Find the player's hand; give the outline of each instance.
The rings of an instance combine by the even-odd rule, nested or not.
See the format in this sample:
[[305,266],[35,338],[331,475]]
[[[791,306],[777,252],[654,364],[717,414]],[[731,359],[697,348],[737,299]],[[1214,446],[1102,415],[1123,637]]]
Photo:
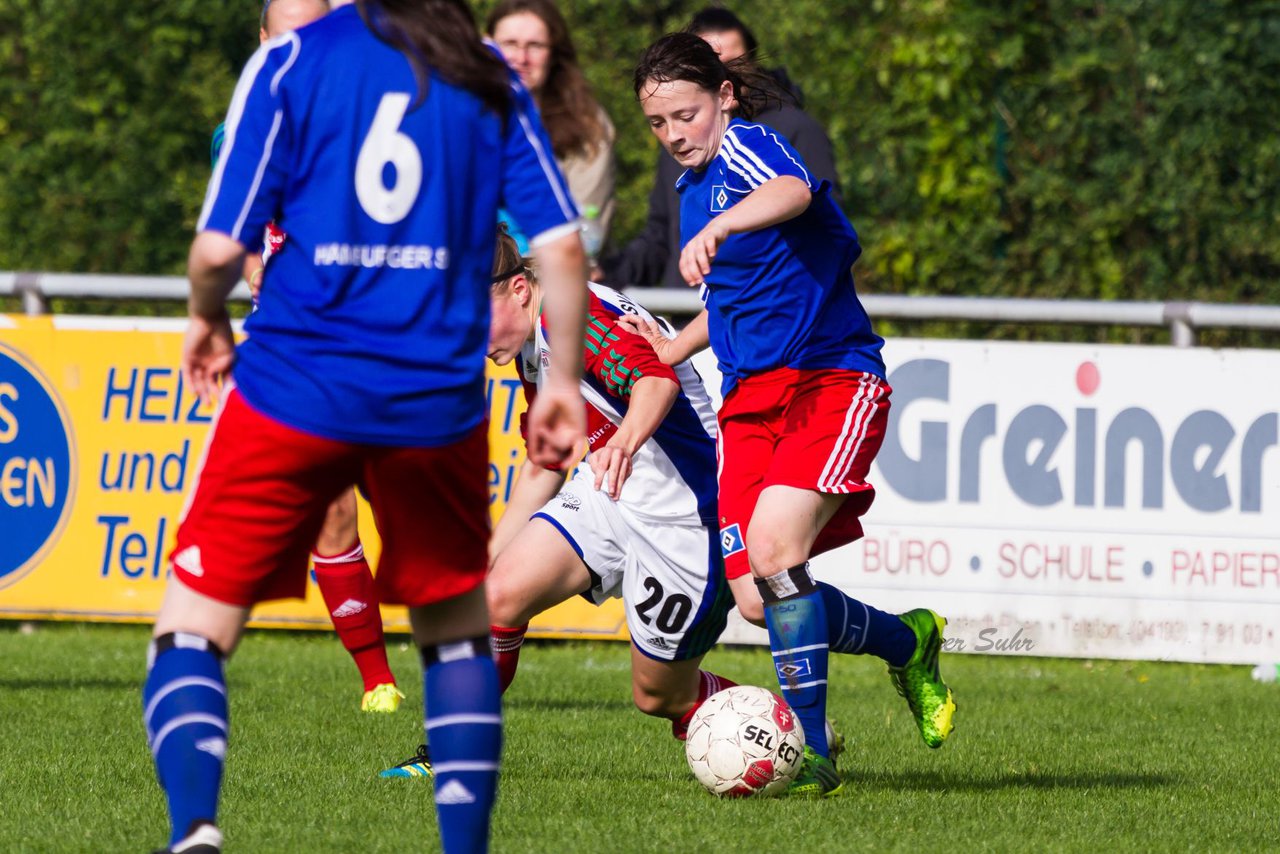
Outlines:
[[588,459],[595,477],[594,487],[598,492],[603,488],[607,495],[616,502],[620,497],[622,488],[632,471],[631,454],[623,447],[606,445],[590,453]]
[[673,339],[668,338],[661,327],[656,321],[648,320],[637,315],[623,314],[615,320],[615,324],[629,332],[640,336],[646,340],[660,360],[665,364],[671,365],[677,363],[676,355],[672,345]]
[[699,286],[705,284],[705,277],[710,274],[712,262],[716,256],[719,247],[730,234],[716,217],[688,242],[682,250],[679,262],[679,269],[683,279],[691,286]]
[[231,370],[234,359],[235,342],[229,315],[224,311],[214,318],[208,318],[196,315],[190,316],[182,352],[182,370],[185,383],[198,397],[203,404],[207,405],[217,400],[220,380]]
[[246,280],[252,298],[255,303],[259,301],[265,267],[259,266],[252,272]]
[[575,452],[580,450],[585,442],[586,424],[585,405],[578,385],[559,385],[549,382],[539,389],[528,413],[528,459],[535,464],[548,468],[560,467],[572,462]]

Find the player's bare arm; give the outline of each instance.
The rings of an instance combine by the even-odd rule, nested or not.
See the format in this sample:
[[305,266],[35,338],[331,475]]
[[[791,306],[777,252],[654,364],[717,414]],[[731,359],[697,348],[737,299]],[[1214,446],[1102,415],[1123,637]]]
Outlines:
[[616,432],[605,445],[592,451],[588,459],[595,477],[594,485],[597,490],[604,489],[612,499],[618,500],[624,484],[631,473],[632,457],[637,449],[652,437],[673,405],[681,388],[676,381],[663,377],[642,377],[633,384],[627,413]]
[[704,309],[684,327],[674,339],[667,337],[658,323],[636,315],[624,315],[618,319],[617,325],[628,331],[641,336],[647,341],[664,364],[675,365],[685,361],[697,353],[709,347],[708,320],[708,312]]
[[568,471],[547,469],[526,460],[522,466],[503,513],[496,526],[490,540],[489,551],[491,565],[494,560],[514,539],[517,534],[535,512],[554,496],[563,486]]
[[572,232],[532,247],[544,293],[543,311],[549,329],[548,342],[552,355],[547,377],[529,411],[528,458],[538,465],[555,466],[565,463],[584,439],[586,422],[584,404],[579,386],[583,370],[582,341],[588,299],[585,280],[586,258],[578,232]]
[[255,253],[247,253],[243,267],[243,278],[249,287],[253,300],[259,299],[265,267],[265,263],[260,255]]
[[229,372],[234,360],[234,339],[225,301],[238,280],[246,251],[239,242],[219,232],[205,231],[196,236],[189,253],[188,274],[190,285],[189,306],[189,324],[183,347],[182,368],[185,381],[205,404],[217,398],[217,385],[221,377]]
[[763,229],[794,218],[806,210],[812,199],[812,192],[804,180],[788,175],[781,175],[765,182],[728,210],[714,218],[688,242],[682,251],[679,266],[682,276],[691,287],[703,284],[719,247],[730,235]]

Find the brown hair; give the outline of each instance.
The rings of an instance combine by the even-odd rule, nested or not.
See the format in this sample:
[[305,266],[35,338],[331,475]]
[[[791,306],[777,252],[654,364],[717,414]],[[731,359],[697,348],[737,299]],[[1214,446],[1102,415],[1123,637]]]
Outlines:
[[501,0],[486,17],[485,30],[491,37],[499,21],[512,15],[526,12],[536,15],[547,28],[551,44],[547,78],[537,98],[542,121],[547,130],[556,157],[562,159],[576,153],[594,154],[606,141],[607,128],[601,116],[601,108],[580,68],[567,23],[552,0]]
[[481,40],[470,9],[464,0],[355,0],[360,15],[372,33],[404,54],[413,68],[419,86],[418,103],[426,96],[429,73],[432,68],[444,79],[471,92],[495,112],[505,115],[510,105],[509,69]]
[[724,63],[712,47],[700,36],[687,32],[664,35],[644,51],[634,72],[633,87],[638,99],[645,84],[686,80],[714,94],[726,80],[731,82],[738,104],[734,115],[750,120],[773,104],[794,103],[794,98],[770,75],[757,69],[747,56]]
[[505,223],[499,223],[491,281],[491,294],[500,295],[507,291],[510,280],[521,273],[532,281],[536,281],[528,259],[523,257],[516,240],[509,234]]

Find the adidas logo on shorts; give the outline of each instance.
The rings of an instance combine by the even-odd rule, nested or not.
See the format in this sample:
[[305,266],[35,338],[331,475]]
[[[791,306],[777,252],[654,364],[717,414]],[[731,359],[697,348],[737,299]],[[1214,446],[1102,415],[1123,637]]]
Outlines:
[[348,599],[332,612],[332,616],[338,618],[354,616],[364,611],[368,607],[366,603],[355,599]]
[[201,562],[201,554],[198,546],[193,545],[184,549],[175,556],[173,560],[173,564],[186,571],[190,574],[197,577],[203,576],[204,572]]
[[477,799],[463,784],[456,779],[452,779],[443,784],[435,794],[435,803],[442,805],[457,805],[474,803]]

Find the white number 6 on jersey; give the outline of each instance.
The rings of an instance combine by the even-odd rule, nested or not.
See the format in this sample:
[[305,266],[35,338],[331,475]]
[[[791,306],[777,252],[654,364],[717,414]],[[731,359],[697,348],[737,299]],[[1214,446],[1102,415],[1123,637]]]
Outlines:
[[[399,130],[411,99],[408,93],[387,93],[382,97],[368,133],[361,147],[355,168],[355,186],[357,197],[362,207],[371,218],[382,224],[393,224],[405,218],[416,199],[422,182],[422,161],[420,152],[411,138]],[[395,167],[394,185],[389,188],[383,182],[384,167],[389,162]]]

